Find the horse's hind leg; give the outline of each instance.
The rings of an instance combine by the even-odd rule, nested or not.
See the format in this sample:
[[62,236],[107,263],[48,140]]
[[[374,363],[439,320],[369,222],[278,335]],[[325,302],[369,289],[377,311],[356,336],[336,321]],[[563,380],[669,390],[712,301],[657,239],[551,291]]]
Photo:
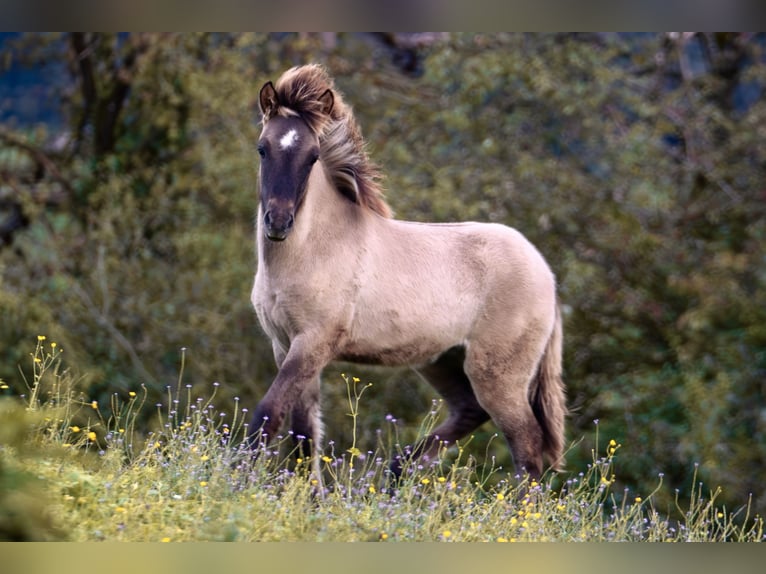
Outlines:
[[[429,434],[412,454],[413,459],[420,456],[434,457],[442,444],[450,444],[464,437],[490,418],[488,414],[478,402],[463,368],[465,353],[463,347],[456,347],[444,353],[433,363],[416,370],[440,394],[447,404],[449,411],[447,419]],[[401,471],[401,462],[396,461],[391,469],[398,475]]]
[[485,345],[473,344],[469,346],[465,367],[478,401],[486,410],[505,436],[511,450],[517,470],[526,472],[530,477],[540,478],[543,466],[543,430],[536,418],[529,399],[529,390],[544,344],[532,338],[518,340],[501,348],[494,344]]

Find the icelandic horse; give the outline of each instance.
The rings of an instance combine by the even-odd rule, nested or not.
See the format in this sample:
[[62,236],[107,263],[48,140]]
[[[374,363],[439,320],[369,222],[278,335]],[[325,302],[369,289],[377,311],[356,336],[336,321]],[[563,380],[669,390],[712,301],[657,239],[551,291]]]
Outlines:
[[[306,440],[315,453],[321,453],[323,433],[320,409],[320,373],[333,360],[388,366],[411,365],[443,398],[449,410],[446,420],[431,432],[411,456],[433,456],[491,418],[506,438],[517,468],[538,479],[543,471],[544,454],[555,469],[562,463],[566,409],[562,372],[562,322],[557,300],[555,278],[541,254],[521,233],[505,225],[470,222],[438,224],[395,220],[383,196],[378,168],[369,160],[361,133],[351,110],[323,67],[312,64],[288,69],[275,84],[267,81],[258,94],[263,127],[257,147],[260,156],[257,225],[257,268],[251,298],[261,325],[271,340],[279,373],[256,408],[248,430],[251,446],[275,436],[289,414],[294,437]],[[315,454],[313,470],[319,475],[319,456]],[[401,461],[393,462],[392,471],[401,473]]]

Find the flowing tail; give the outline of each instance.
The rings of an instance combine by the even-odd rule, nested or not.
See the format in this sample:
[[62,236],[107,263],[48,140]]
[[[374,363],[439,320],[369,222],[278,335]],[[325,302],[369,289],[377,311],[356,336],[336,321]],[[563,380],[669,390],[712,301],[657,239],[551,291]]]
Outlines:
[[567,414],[565,390],[562,378],[562,358],[563,336],[562,320],[559,306],[557,304],[554,329],[547,343],[531,392],[530,402],[535,416],[543,431],[543,453],[548,459],[553,469],[561,471],[564,461],[563,457],[564,449],[564,422]]

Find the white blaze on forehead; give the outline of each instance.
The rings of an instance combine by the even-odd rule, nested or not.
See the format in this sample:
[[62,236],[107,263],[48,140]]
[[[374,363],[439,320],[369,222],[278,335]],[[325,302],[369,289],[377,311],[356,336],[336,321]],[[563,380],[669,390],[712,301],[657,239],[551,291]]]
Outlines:
[[293,146],[298,139],[298,135],[295,129],[290,129],[281,137],[280,142],[280,146],[283,151]]

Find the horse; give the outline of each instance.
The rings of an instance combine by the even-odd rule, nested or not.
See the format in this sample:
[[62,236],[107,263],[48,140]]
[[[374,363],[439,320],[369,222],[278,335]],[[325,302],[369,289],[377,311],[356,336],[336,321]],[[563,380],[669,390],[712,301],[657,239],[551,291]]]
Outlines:
[[[545,457],[555,471],[562,463],[566,396],[562,378],[562,323],[554,276],[540,252],[517,230],[497,223],[421,223],[395,219],[383,195],[380,169],[370,160],[356,119],[326,69],[317,63],[290,68],[275,82],[264,83],[259,94],[262,129],[258,143],[257,267],[251,297],[259,322],[271,341],[278,374],[254,410],[247,434],[253,445],[275,437],[289,415],[293,434],[314,452],[321,453],[324,430],[320,410],[320,374],[333,361],[412,368],[436,390],[448,407],[447,417],[411,453],[410,458],[431,457],[491,419],[506,437],[516,468],[534,478],[541,478]],[[320,455],[313,456],[313,472],[320,475]],[[390,468],[398,477],[403,465],[397,460]]]

